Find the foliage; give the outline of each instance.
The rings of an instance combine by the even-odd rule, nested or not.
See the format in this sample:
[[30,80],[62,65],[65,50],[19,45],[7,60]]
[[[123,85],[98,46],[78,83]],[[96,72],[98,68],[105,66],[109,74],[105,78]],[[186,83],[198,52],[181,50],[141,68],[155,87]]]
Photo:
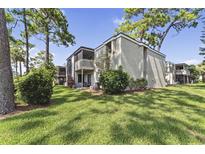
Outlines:
[[123,70],[119,68],[118,70],[108,70],[101,73],[100,76],[99,81],[102,86],[104,92],[110,94],[116,94],[120,93],[125,90],[125,89],[128,85],[129,81],[128,83],[129,78],[128,74],[122,71]]
[[190,72],[190,76],[194,82],[198,82],[200,74],[200,73],[196,66],[194,65],[189,65],[188,69]]
[[47,66],[46,66],[39,67],[41,68],[31,70],[27,75],[20,78],[17,85],[17,93],[18,93],[20,98],[25,102],[29,104],[45,104],[49,103],[53,90],[53,73],[49,67]]
[[173,8],[174,9],[166,8],[151,8],[147,9],[141,8],[128,8],[124,10],[124,18],[123,16],[124,21],[122,22],[116,30],[118,32],[124,32],[135,38],[137,38],[151,47],[160,50],[161,46],[163,42],[170,30],[171,29],[173,29],[178,33],[185,28],[197,27],[198,21],[200,14],[203,9],[186,9],[188,8],[183,9],[179,9]]
[[46,47],[45,52],[46,50],[45,59],[48,64],[49,60],[49,43],[51,42],[59,46],[59,45],[63,45],[67,47],[71,44],[72,46],[75,42],[74,41],[75,37],[68,31],[68,22],[66,18],[66,17],[61,10],[62,9],[52,8],[42,8],[38,9],[33,9],[34,13],[35,11],[35,16],[33,19],[36,25],[37,29],[35,29],[36,31],[36,33],[41,34],[39,35],[44,37],[39,39],[43,40],[46,44]]
[[134,80],[135,79],[131,78],[129,80],[129,86],[130,90],[141,90],[145,89],[148,83],[146,79],[143,78]]
[[30,37],[32,37],[35,33],[36,35],[36,30],[37,26],[35,26],[35,25],[32,19],[33,19],[34,15],[33,9],[29,9],[23,8],[22,9],[18,8],[19,9],[15,8],[17,9],[12,9],[8,12],[14,16],[16,21],[14,27],[13,27],[14,29],[19,22],[22,26],[23,24],[24,29],[20,32],[21,39],[24,40],[25,51],[26,53],[25,59],[26,73],[30,72],[29,71],[29,49],[30,49],[35,46],[30,43],[29,42]]
[[134,78],[131,77],[129,80],[129,82],[128,86],[130,89],[131,90],[135,90],[136,86],[136,82],[135,82]]
[[[37,53],[36,56],[30,58],[30,67],[33,68],[35,68],[33,67],[37,68],[45,63],[45,51],[41,51]],[[53,64],[53,60],[54,58],[53,54],[49,53],[49,63],[52,64]]]
[[146,87],[148,83],[146,79],[142,78],[141,79],[137,79],[136,82],[136,88],[141,90],[146,88]]
[[15,75],[18,76],[18,70],[17,72],[18,65],[18,61],[20,64],[20,75],[22,75],[21,65],[22,61],[24,64],[25,60],[25,50],[23,48],[23,42],[22,44],[21,40],[17,40],[13,41],[10,41],[10,50],[11,58],[11,62],[15,67]]
[[203,62],[197,66],[197,69],[202,76],[202,81],[205,82],[205,62]]

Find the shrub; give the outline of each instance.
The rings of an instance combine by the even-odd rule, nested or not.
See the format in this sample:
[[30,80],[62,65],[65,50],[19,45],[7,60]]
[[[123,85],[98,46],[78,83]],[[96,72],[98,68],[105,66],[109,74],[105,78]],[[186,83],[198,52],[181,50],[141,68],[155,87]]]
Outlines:
[[102,73],[100,75],[99,81],[102,86],[104,92],[110,94],[116,94],[120,93],[125,90],[126,86],[127,87],[129,83],[129,77],[127,73],[123,72],[121,68],[117,69],[119,70],[109,70],[105,71]]
[[146,79],[143,78],[134,80],[135,79],[131,78],[129,80],[129,86],[130,90],[141,90],[146,88],[147,84],[148,84]]
[[53,71],[50,71],[52,70],[47,68],[43,66],[39,68],[31,70],[27,75],[20,78],[17,85],[17,93],[23,101],[29,104],[44,104],[49,103],[53,90]]
[[136,80],[135,82],[134,78],[130,78],[129,81],[129,85],[128,85],[130,89],[130,90],[134,90],[136,87]]
[[148,83],[146,79],[142,78],[141,79],[137,79],[136,82],[136,88],[141,90],[146,88],[146,87]]

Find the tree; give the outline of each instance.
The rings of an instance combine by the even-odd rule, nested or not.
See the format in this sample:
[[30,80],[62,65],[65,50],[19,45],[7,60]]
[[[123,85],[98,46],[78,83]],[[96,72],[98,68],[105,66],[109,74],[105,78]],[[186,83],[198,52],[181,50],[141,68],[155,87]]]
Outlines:
[[36,27],[35,27],[36,25],[31,21],[33,21],[32,19],[34,15],[34,11],[33,13],[32,9],[28,9],[22,8],[24,9],[13,9],[12,12],[17,18],[16,22],[20,21],[20,23],[22,23],[24,27],[24,29],[21,33],[21,37],[26,40],[25,41],[24,43],[25,45],[26,57],[25,59],[26,73],[30,72],[29,71],[29,51],[31,47],[32,49],[33,45],[29,43],[29,38],[33,35],[34,35],[36,31]]
[[202,81],[205,82],[205,62],[203,62],[197,66],[197,70],[199,71],[202,76]]
[[157,8],[159,9],[153,8],[145,9],[137,8],[134,8],[130,9],[125,9],[124,22],[122,22],[116,30],[118,32],[124,32],[135,38],[136,38],[153,48],[157,48],[157,50],[160,50],[162,45],[164,41],[171,29],[173,29],[178,33],[185,28],[187,28],[196,27],[198,23],[198,19],[200,18],[200,13],[203,9],[167,9]]
[[71,44],[72,46],[75,42],[74,41],[74,36],[68,32],[68,23],[65,17],[60,9],[56,9],[50,8],[51,9],[46,8],[44,9],[34,9],[35,11],[35,17],[34,19],[37,26],[38,26],[37,33],[42,34],[43,34],[43,39],[41,38],[45,43],[46,44],[45,55],[45,62],[48,63],[49,63],[49,48],[50,42],[59,45],[63,45],[67,47]]
[[[40,53],[39,51],[35,57],[31,57],[30,62],[31,60],[30,67],[32,68],[41,66],[45,61],[45,51],[40,51]],[[49,59],[50,59],[49,63],[53,63],[53,59],[54,57],[50,52],[49,54]]]
[[190,72],[190,76],[193,81],[194,82],[198,82],[200,74],[200,73],[196,66],[194,65],[189,65],[188,69]]
[[24,64],[25,60],[25,50],[23,49],[24,45],[24,43],[20,40],[16,40],[14,41],[10,41],[11,57],[11,62],[14,63],[15,67],[15,73],[17,77],[18,75],[18,62],[19,64],[19,73],[21,77],[22,75],[22,61]]
[[6,25],[5,13],[4,9],[0,8],[0,114],[5,114],[14,111],[15,107],[14,98],[14,89],[12,73],[10,59],[9,38],[7,37],[9,37]]
[[[200,39],[203,44],[205,44],[205,27],[204,25],[202,32],[201,39]],[[199,48],[200,52],[199,54],[203,56],[204,56],[204,60],[203,60],[205,63],[205,47],[201,47]],[[205,18],[204,16],[202,23],[205,25]]]

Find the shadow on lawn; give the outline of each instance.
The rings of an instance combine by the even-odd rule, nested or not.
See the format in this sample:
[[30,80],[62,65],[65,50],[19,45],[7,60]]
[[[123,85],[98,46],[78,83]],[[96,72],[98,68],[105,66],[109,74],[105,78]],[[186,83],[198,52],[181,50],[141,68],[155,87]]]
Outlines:
[[204,144],[205,142],[205,135],[204,137],[205,130],[204,129],[192,130],[193,128],[194,127],[182,121],[169,117],[155,117],[147,115],[143,115],[143,116],[134,112],[129,112],[127,113],[132,119],[133,120],[129,120],[127,125],[123,127],[116,123],[113,124],[111,128],[112,143],[117,144],[133,144],[134,140],[137,139],[141,139],[141,144],[161,144],[159,145],[171,144],[175,143],[176,144],[191,144],[193,140],[193,138],[199,142],[199,143]]
[[[48,108],[53,108],[68,103],[77,103],[89,99],[91,102],[101,104],[108,104],[109,108],[91,108],[85,112],[77,114],[74,118],[70,119],[65,117],[57,126],[56,128],[50,129],[39,137],[39,136],[32,139],[28,144],[41,144],[56,143],[51,141],[52,137],[56,136],[62,144],[76,144],[80,142],[82,138],[87,137],[94,131],[90,127],[79,128],[78,125],[83,120],[85,115],[90,116],[89,114],[103,116],[106,114],[115,114],[119,111],[116,106],[125,104],[130,105],[130,111],[126,111],[119,114],[125,114],[126,119],[122,125],[119,120],[114,121],[110,127],[111,141],[108,143],[115,144],[133,144],[140,141],[145,144],[171,144],[190,144],[194,140],[200,143],[205,143],[205,129],[198,125],[198,117],[203,118],[205,117],[205,112],[204,108],[200,107],[201,103],[205,103],[205,97],[188,92],[183,91],[178,88],[174,90],[168,89],[162,89],[146,91],[144,94],[135,94],[113,95],[93,96],[87,92],[82,92],[78,90],[73,90],[61,87],[55,89],[55,93],[52,99],[54,103]],[[44,123],[41,118],[56,116],[60,113],[56,111],[51,111],[47,109],[41,109],[3,120],[0,122],[16,120],[25,120],[22,125],[15,127],[14,131],[23,132],[33,128],[43,127]],[[185,120],[180,117],[174,117],[174,113],[175,111],[182,113]],[[138,109],[143,109],[139,113],[132,108],[132,106]],[[167,113],[173,113],[173,117],[167,115]],[[107,103],[115,104],[111,106]],[[29,121],[32,117],[33,121]],[[157,114],[159,112],[162,114]]]
[[[125,126],[122,126],[116,121],[111,125],[110,130],[112,138],[110,143],[115,144],[133,144],[135,139],[140,138],[153,144],[170,144],[174,143],[185,144],[190,144],[192,140],[196,140],[200,143],[205,143],[205,130],[198,125],[199,124],[195,121],[199,120],[189,115],[194,113],[194,116],[200,116],[201,118],[205,117],[205,109],[199,106],[201,103],[205,103],[205,97],[191,93],[191,92],[180,90],[179,88],[174,90],[168,89],[162,89],[146,91],[141,95],[137,93],[135,94],[127,94],[114,96],[110,95],[98,96],[92,96],[86,92],[72,92],[67,94],[63,97],[72,97],[69,99],[67,99],[67,103],[74,102],[82,101],[88,99],[92,100],[96,103],[100,103],[104,104],[113,102],[112,103],[120,105],[125,104],[130,104],[138,107],[139,108],[144,108],[145,113],[141,114],[134,112],[129,112],[125,113],[131,119],[127,119]],[[114,109],[98,109],[92,108],[90,111],[95,114],[114,114],[118,111]],[[177,112],[183,113],[184,118],[193,124],[188,123],[176,118],[165,116],[168,113]],[[158,118],[155,114],[159,111],[165,114]],[[204,88],[205,84],[192,87],[195,88]],[[173,137],[175,141],[171,141],[170,137]],[[72,138],[72,133],[67,135]],[[56,98],[59,102],[63,100]]]
[[32,112],[27,112],[17,116],[10,117],[1,121],[1,122],[5,122],[17,120],[34,120],[43,118],[51,116],[53,116],[57,115],[57,112],[55,111],[50,111],[46,109],[42,109],[40,110],[36,110]]
[[[141,114],[134,112],[129,112],[125,113],[131,118],[127,120],[128,125],[121,127],[116,121],[111,127],[112,141],[110,142],[117,144],[132,144],[135,138],[142,138],[145,142],[148,141],[152,144],[174,144],[170,141],[166,139],[172,136],[177,140],[179,144],[190,144],[193,138],[204,145],[205,141],[205,130],[198,125],[197,120],[199,120],[189,115],[194,113],[194,116],[200,116],[201,118],[205,117],[205,109],[197,105],[205,102],[205,98],[201,96],[178,90],[160,89],[160,90],[145,92],[145,95],[137,95],[132,96],[128,95],[123,97],[121,102],[113,100],[117,103],[121,104],[122,102],[127,103],[138,106],[144,108],[145,113]],[[187,123],[179,119],[171,117],[165,116],[166,112],[173,112],[176,111],[183,113],[186,118],[190,123]],[[159,117],[155,117],[157,112],[157,111],[165,113]],[[169,100],[170,104],[167,102],[165,103],[163,102]],[[193,101],[191,103],[188,101]]]
[[[80,113],[75,117],[69,120],[62,121],[62,124],[61,124],[54,130],[48,132],[44,135],[34,139],[28,144],[30,144],[34,145],[39,144],[48,144],[49,142],[49,140],[51,140],[53,136],[58,136],[58,137],[61,142],[61,144],[77,144],[77,143],[83,136],[87,135],[92,132],[92,129],[88,128],[78,128],[77,126],[81,119],[84,114],[85,113]],[[51,142],[52,144],[52,141]]]

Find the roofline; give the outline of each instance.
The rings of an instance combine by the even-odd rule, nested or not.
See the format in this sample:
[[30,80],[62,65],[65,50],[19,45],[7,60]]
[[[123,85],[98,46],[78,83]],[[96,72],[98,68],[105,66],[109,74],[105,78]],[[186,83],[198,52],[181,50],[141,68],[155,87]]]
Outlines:
[[68,60],[69,59],[81,49],[86,49],[91,51],[94,52],[94,49],[92,48],[87,47],[83,46],[81,46],[71,54],[66,60]]
[[65,66],[61,66],[57,65],[56,67],[67,67]]
[[109,42],[114,39],[116,39],[120,37],[122,37],[126,38],[135,43],[141,46],[143,46],[149,49],[155,53],[156,53],[164,57],[166,57],[166,55],[159,51],[151,48],[149,46],[142,42],[140,42],[135,39],[124,33],[121,32],[119,33],[115,35],[114,35],[106,40],[100,45],[95,48],[95,50],[99,49],[99,48]]
[[187,65],[188,67],[188,64],[184,63],[178,63],[174,65]]

